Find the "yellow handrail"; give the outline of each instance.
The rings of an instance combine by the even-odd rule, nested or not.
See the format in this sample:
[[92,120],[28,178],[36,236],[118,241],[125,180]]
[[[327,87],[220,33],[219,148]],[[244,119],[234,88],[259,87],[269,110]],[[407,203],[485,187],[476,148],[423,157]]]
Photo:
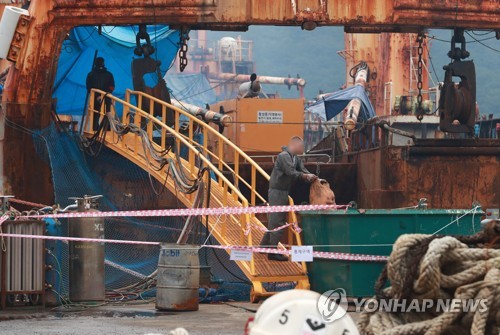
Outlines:
[[[98,113],[104,116],[104,105],[103,103],[100,111],[94,110],[94,97],[96,93],[103,97],[105,96],[113,101],[121,104],[127,108],[127,112],[124,111],[122,118],[123,124],[128,124],[127,119],[130,114],[130,110],[134,110],[135,116],[139,115],[140,118],[134,117],[134,123],[141,125],[141,118],[144,118],[152,122],[164,131],[161,132],[162,142],[164,142],[167,132],[173,136],[177,141],[176,145],[181,143],[186,146],[193,155],[189,158],[190,162],[193,161],[191,173],[194,177],[198,171],[198,169],[194,164],[194,159],[195,157],[199,159],[214,172],[218,179],[219,183],[229,188],[232,194],[236,195],[239,199],[243,207],[248,207],[249,205],[248,201],[238,189],[222,174],[218,168],[214,166],[210,160],[206,157],[183,136],[159,120],[135,106],[123,100],[111,95],[106,95],[106,92],[96,89],[92,89],[90,95],[90,100],[88,117],[87,117],[85,129],[90,130],[93,128],[93,113]],[[153,139],[153,127],[148,123],[147,131],[149,139]],[[153,140],[151,145],[159,146]],[[246,224],[241,226],[244,231],[247,222],[243,222]],[[115,112],[113,107],[111,112]]]
[[[225,162],[221,160],[220,159],[221,164],[230,172],[235,176],[237,175],[236,171],[232,168]],[[251,186],[245,179],[241,178],[240,180],[243,184],[244,185],[250,189],[252,187]],[[218,161],[218,156],[214,153],[210,151],[207,151],[207,155],[208,155],[217,159]],[[259,193],[256,193],[256,196],[264,203],[266,203],[266,199],[262,197]],[[199,148],[203,148],[200,144],[195,142],[193,145]]]
[[[153,124],[161,130],[160,147],[165,149],[167,133],[175,138],[175,146],[178,153],[182,144],[189,149],[187,160],[190,171],[194,176],[197,171],[195,160],[199,159],[214,172],[222,189],[236,199],[240,200],[242,206],[256,205],[256,199],[265,200],[256,190],[257,173],[267,180],[271,177],[251,158],[227,138],[213,128],[189,113],[156,98],[141,92],[126,90],[126,101],[110,95],[106,95],[109,99],[123,105],[122,123],[128,124],[131,112],[140,117],[134,117],[134,123],[140,126],[142,119],[150,120],[145,128],[149,138],[153,139]],[[93,119],[92,114],[96,112],[93,105],[95,94],[100,95],[103,99],[106,92],[94,89],[91,93],[86,127],[93,128]],[[240,167],[240,161],[247,161],[251,166],[251,178],[250,183],[239,175]],[[224,160],[224,144],[234,151],[234,170]],[[184,115],[189,123],[187,136],[180,133],[179,115]],[[201,146],[193,137],[193,127],[195,123],[203,133],[203,143]],[[217,139],[218,149],[214,152],[208,149],[208,137],[209,133]],[[167,109],[174,111],[173,128],[166,125]],[[250,189],[250,199],[246,198],[238,188],[238,181]],[[242,221],[240,225],[243,233],[250,221],[251,215],[241,215]],[[162,117],[161,121],[153,115],[155,103],[161,105]],[[234,184],[220,171],[224,168],[234,174]],[[301,245],[300,235],[294,230],[290,230],[291,236],[295,237],[297,245]],[[149,113],[140,108],[146,98],[149,102]],[[295,212],[290,212],[289,217],[289,222],[297,222]],[[132,94],[137,96],[137,107],[130,102]],[[250,233],[246,242],[252,246],[252,238]],[[228,203],[224,194],[222,207]],[[98,113],[104,114],[104,102],[101,109]],[[212,162],[209,157],[214,158],[217,162]],[[294,203],[290,197],[290,205]],[[153,145],[158,146],[153,140]],[[294,243],[291,238],[289,243]]]
[[[271,177],[243,151],[227,138],[223,136],[216,130],[208,125],[203,121],[197,118],[190,113],[183,110],[166,102],[140,91],[134,91],[127,88],[127,93],[126,98],[128,98],[127,102],[131,103],[130,102],[130,95],[136,95],[141,97],[138,102],[143,100],[144,97],[159,104],[167,107],[175,112],[177,117],[175,119],[177,122],[179,114],[186,116],[189,120],[190,124],[190,128],[192,128],[191,122],[193,122],[203,129],[207,129],[207,131],[214,135],[225,144],[230,147],[247,161],[256,167],[260,174],[264,176],[268,181]],[[179,131],[179,126],[178,121],[174,127],[174,130]],[[140,103],[138,103],[138,107],[140,107]],[[151,107],[151,115],[153,109]]]
[[[222,135],[216,130],[201,120],[197,118],[190,113],[159,99],[149,95],[143,92],[127,89],[126,94],[126,100],[131,104],[130,99],[132,95],[137,96],[137,104],[140,108],[145,97],[150,101],[150,114],[153,114],[154,108],[153,101],[162,106],[162,121],[165,121],[166,112],[166,108],[173,110],[175,114],[174,123],[174,130],[179,132],[179,115],[183,115],[188,118],[189,126],[189,140],[196,143],[192,137],[192,129],[195,122],[203,131],[205,153],[209,152],[207,148],[206,142],[208,138],[208,133],[216,137],[218,141],[218,155],[212,152],[208,155],[218,159],[219,169],[228,165],[223,160],[224,154],[224,144],[234,150],[235,158],[234,162],[235,168],[230,170],[235,175],[235,186],[237,186],[238,181],[242,181],[244,185],[250,188],[251,194],[250,204],[255,205],[256,195],[260,200],[265,198],[256,192],[256,177],[257,172],[268,181],[271,177],[256,162],[237,146],[226,137]],[[251,180],[250,184],[239,175],[239,171],[240,157],[252,166]],[[289,222],[297,222],[297,218],[295,212],[289,212]],[[297,244],[301,244],[300,234],[295,234]],[[290,205],[293,205],[293,199],[289,198]]]

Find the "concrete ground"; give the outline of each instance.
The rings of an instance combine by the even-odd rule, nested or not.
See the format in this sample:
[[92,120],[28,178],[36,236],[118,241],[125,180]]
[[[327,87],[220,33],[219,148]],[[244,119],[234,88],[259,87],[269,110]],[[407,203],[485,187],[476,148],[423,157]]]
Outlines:
[[[29,307],[24,308],[8,309],[0,312],[0,335],[32,334],[39,335],[83,335],[87,334],[126,335],[143,335],[147,334],[168,335],[170,331],[178,327],[182,327],[189,331],[189,335],[230,335],[237,334],[242,335],[248,318],[253,316],[259,305],[243,302],[235,302],[224,304],[201,304],[198,312],[166,312],[156,311],[154,304],[128,305],[109,305],[87,309],[83,311],[62,311]],[[356,320],[358,316],[350,312],[351,317]]]
[[30,334],[44,335],[101,334],[115,334],[119,335],[140,334],[162,334],[166,335],[172,330],[178,327],[182,327],[189,331],[189,335],[204,335],[243,334],[246,321],[255,313],[245,309],[256,310],[258,305],[247,303],[231,303],[231,306],[227,304],[200,304],[199,312],[161,312],[155,310],[154,304],[117,306],[116,305],[91,308],[81,312],[61,312],[28,308],[23,308],[12,310],[0,311],[0,334],[5,335]]

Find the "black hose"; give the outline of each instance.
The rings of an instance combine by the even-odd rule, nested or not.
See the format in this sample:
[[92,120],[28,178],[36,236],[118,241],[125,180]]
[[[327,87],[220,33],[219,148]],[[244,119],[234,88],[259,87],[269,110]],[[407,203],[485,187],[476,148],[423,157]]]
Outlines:
[[361,61],[350,69],[349,72],[350,77],[354,79],[356,74],[359,70],[366,69],[368,69],[368,66],[366,62],[365,61]]
[[[219,264],[231,275],[237,279],[241,281],[241,283],[246,283],[244,284],[252,285],[252,283],[247,279],[242,278],[237,275],[228,268],[225,265],[219,257],[216,252],[215,248],[210,248],[212,251]],[[211,241],[213,237],[211,235],[209,239]],[[214,243],[210,242],[211,245],[214,245],[212,244]]]

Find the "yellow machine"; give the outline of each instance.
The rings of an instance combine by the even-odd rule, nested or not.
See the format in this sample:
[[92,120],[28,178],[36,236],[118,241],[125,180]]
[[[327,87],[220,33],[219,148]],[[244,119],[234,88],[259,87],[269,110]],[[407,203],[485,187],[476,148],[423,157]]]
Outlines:
[[[212,110],[217,111],[222,107],[227,115],[231,116],[232,121],[224,131],[224,135],[240,148],[245,151],[248,155],[253,156],[275,154],[281,151],[281,146],[286,143],[289,138],[295,135],[302,136],[304,129],[303,123],[304,119],[303,99],[235,99],[223,101],[211,106]],[[224,157],[225,162],[232,162],[235,157]],[[213,146],[216,138],[210,136],[209,144]]]

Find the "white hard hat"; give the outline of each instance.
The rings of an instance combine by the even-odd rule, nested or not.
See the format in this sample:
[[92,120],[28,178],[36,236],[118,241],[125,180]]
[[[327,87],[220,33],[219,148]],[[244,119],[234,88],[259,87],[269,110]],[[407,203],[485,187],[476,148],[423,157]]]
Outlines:
[[182,328],[177,328],[169,332],[169,335],[189,335],[188,331],[186,329]]
[[271,297],[264,302],[258,310],[253,320],[249,319],[246,327],[245,334],[250,335],[281,335],[285,334],[290,335],[359,335],[356,325],[343,308],[339,305],[335,305],[335,314],[343,316],[338,319],[331,322],[326,321],[318,309],[318,301],[322,296],[318,293],[312,291],[295,289],[282,292]]

